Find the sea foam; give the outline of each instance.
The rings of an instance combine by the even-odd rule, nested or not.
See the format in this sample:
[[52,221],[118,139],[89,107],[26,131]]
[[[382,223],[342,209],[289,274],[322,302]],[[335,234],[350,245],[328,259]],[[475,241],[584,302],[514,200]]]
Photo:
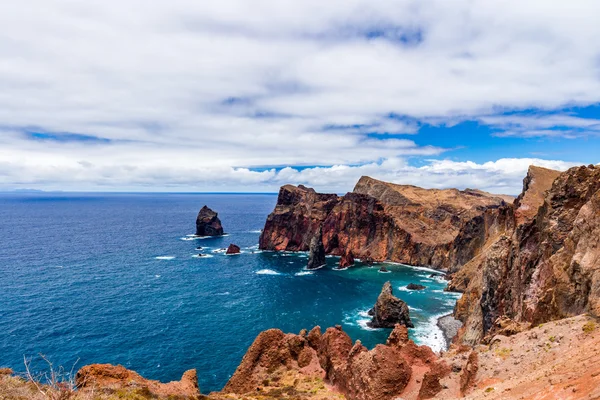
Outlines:
[[256,274],[261,275],[282,275],[282,274],[276,271],[269,269],[262,269],[260,270],[255,272]]

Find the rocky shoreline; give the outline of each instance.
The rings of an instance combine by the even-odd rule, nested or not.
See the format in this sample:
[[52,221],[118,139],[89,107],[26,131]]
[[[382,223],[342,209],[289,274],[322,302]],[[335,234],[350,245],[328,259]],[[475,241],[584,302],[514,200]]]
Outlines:
[[437,319],[436,325],[439,327],[443,334],[444,339],[446,343],[445,349],[448,349],[457,335],[459,331],[462,326],[462,322],[454,318],[452,314],[447,314]]

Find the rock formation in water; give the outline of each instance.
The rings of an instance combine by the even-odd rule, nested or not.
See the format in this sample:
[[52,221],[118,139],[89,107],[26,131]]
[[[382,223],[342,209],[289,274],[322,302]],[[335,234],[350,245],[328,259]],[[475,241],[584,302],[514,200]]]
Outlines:
[[410,283],[405,287],[409,290],[417,291],[418,290],[423,290],[427,288],[423,285],[412,283]]
[[218,214],[211,209],[205,205],[203,206],[198,215],[196,221],[196,235],[201,236],[220,236],[224,234],[223,228],[219,219]]
[[322,230],[320,226],[310,241],[307,269],[311,270],[316,269],[323,267],[326,263],[325,251],[322,238]]
[[400,324],[410,328],[414,327],[410,319],[408,305],[403,301],[393,295],[393,290],[390,282],[389,281],[384,284],[380,294],[374,307],[368,312],[373,317],[368,326],[375,328],[393,328],[396,324]]
[[231,255],[240,254],[241,250],[240,247],[234,244],[230,244],[227,249],[226,252],[227,255]]
[[355,261],[352,251],[348,251],[343,254],[340,259],[338,266],[341,269],[350,267],[354,265]]
[[353,256],[370,262],[389,260],[416,265],[428,265],[442,269],[450,269],[471,259],[478,247],[466,245],[458,239],[459,233],[476,235],[479,225],[471,221],[476,218],[482,218],[486,210],[501,207],[512,199],[474,190],[459,191],[455,189],[441,190],[433,189],[429,190],[406,185],[397,185],[380,181],[367,177],[362,177],[352,192],[341,197],[334,194],[320,194],[301,185],[297,187],[290,185],[283,186],[280,190],[275,210],[269,215],[259,241],[259,248],[266,250],[307,251],[317,230],[322,227],[323,241],[326,253],[341,256],[351,252]]

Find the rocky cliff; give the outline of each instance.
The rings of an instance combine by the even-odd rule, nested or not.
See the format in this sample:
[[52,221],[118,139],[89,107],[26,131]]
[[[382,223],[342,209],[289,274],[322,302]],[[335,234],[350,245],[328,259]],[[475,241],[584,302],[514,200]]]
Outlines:
[[600,168],[591,165],[573,168],[563,173],[531,167],[524,181],[523,192],[513,206],[490,211],[486,217],[488,224],[482,250],[454,276],[449,288],[466,291],[456,306],[455,315],[466,324],[459,336],[466,343],[474,344],[491,335],[498,329],[497,322],[500,317],[511,320],[518,325],[529,323],[535,325],[543,322],[576,315],[586,312],[596,316],[600,315]]
[[351,253],[357,259],[388,260],[415,265],[426,265],[441,269],[452,269],[472,258],[478,247],[461,238],[480,235],[480,224],[472,221],[483,218],[486,211],[504,206],[513,199],[474,190],[459,191],[455,189],[439,190],[387,183],[368,177],[362,177],[352,192],[342,196],[331,194],[321,194],[303,186],[286,185],[281,188],[275,210],[269,215],[259,241],[260,248],[266,250],[306,251],[318,229],[322,227],[323,241],[326,253],[341,256]]

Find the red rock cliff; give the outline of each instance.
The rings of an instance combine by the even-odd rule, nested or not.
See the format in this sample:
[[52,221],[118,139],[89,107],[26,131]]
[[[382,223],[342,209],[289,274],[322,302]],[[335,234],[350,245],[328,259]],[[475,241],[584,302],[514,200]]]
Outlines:
[[420,188],[412,186],[390,184],[367,177],[362,177],[352,192],[340,197],[334,194],[320,194],[306,187],[287,185],[281,188],[275,210],[269,215],[259,243],[261,249],[270,250],[306,251],[319,226],[323,226],[323,241],[327,253],[340,256],[351,252],[357,258],[370,258],[376,261],[388,260],[416,265],[427,265],[443,269],[451,269],[472,257],[476,247],[464,246],[466,240],[459,239],[469,235],[476,236],[479,225],[471,221],[483,216],[486,210],[505,206],[508,198],[474,190],[461,191],[454,189],[441,190]]
[[502,316],[518,323],[530,323],[535,324],[588,312],[596,316],[600,315],[600,168],[593,166],[581,166],[562,173],[532,167],[524,181],[524,189],[513,208],[495,210],[488,218],[495,221],[495,233],[488,228],[483,251],[464,266],[454,277],[449,287],[466,291],[457,304],[455,315],[464,322],[465,326],[460,334],[463,341],[473,344],[492,334],[497,327],[496,321]]

